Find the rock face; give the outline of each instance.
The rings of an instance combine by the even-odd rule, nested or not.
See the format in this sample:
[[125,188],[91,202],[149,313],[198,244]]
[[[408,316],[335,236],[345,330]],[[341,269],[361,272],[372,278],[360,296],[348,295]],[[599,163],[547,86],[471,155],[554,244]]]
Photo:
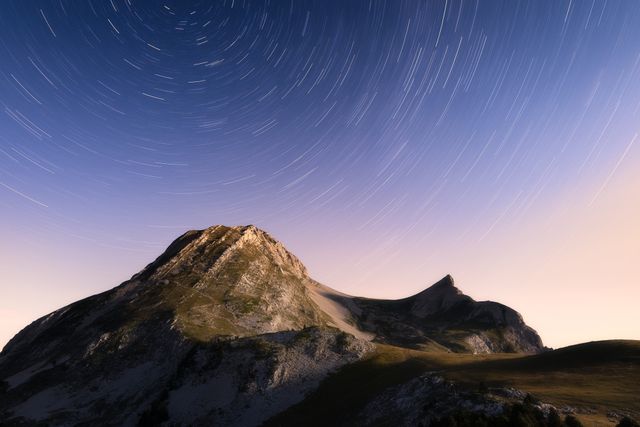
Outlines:
[[396,301],[371,300],[341,294],[312,280],[299,260],[265,232],[252,226],[235,227],[215,226],[204,230],[187,232],[171,244],[161,256],[128,281],[111,290],[71,304],[33,322],[11,340],[0,354],[0,419],[11,425],[79,425],[157,425],[166,421],[183,425],[256,425],[304,398],[331,371],[365,357],[375,346],[371,341],[458,351],[535,351],[542,348],[538,335],[525,325],[517,312],[496,303],[477,303],[457,290],[449,277],[416,296]]
[[525,324],[519,313],[508,307],[492,301],[477,302],[455,287],[452,276],[447,276],[440,281],[416,295],[401,300],[380,300],[347,296],[316,284],[316,294],[321,294],[336,313],[341,313],[341,320],[359,331],[361,335],[371,337],[378,342],[414,348],[479,353],[506,352],[523,352],[534,353],[543,350],[542,341],[536,332]]
[[375,397],[361,412],[358,417],[358,424],[363,426],[390,425],[392,419],[394,425],[403,426],[410,426],[429,425],[435,420],[443,417],[456,410],[470,410],[489,415],[498,415],[503,413],[503,403],[488,394],[475,394],[459,388],[454,384],[435,374],[429,373],[418,377],[397,386],[391,387],[381,394]]
[[[538,417],[539,425],[546,426],[552,412],[558,413],[557,409],[551,405],[540,402],[530,401],[531,397],[521,390],[510,388],[496,388],[479,391],[459,386],[434,373],[427,373],[399,385],[391,387],[373,398],[357,416],[355,421],[350,425],[369,426],[392,425],[400,427],[404,426],[497,425],[520,425],[517,412],[525,412]],[[464,422],[454,422],[465,414]]]

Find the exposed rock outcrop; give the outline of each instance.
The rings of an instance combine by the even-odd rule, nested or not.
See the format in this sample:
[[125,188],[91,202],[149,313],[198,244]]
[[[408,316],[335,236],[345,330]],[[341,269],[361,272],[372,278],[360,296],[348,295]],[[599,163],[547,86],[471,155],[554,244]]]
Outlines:
[[447,380],[435,373],[428,373],[397,386],[389,388],[371,400],[359,414],[357,420],[352,424],[363,426],[393,425],[399,427],[410,426],[459,425],[454,422],[441,423],[442,420],[464,418],[466,422],[462,425],[512,425],[507,422],[518,418],[511,413],[514,409],[520,412],[538,415],[541,421],[539,425],[548,425],[544,422],[554,411],[557,415],[558,410],[552,405],[536,401],[526,393],[516,389],[502,388],[489,389],[480,391],[462,387]]
[[436,349],[460,352],[485,353],[500,352],[520,352],[535,353],[543,350],[542,341],[536,332],[525,324],[520,314],[505,305],[489,301],[477,302],[460,291],[454,284],[453,278],[449,275],[423,291],[413,296],[398,300],[381,300],[348,296],[324,287],[312,294],[314,301],[318,302],[318,294],[327,301],[323,304],[332,307],[333,317],[340,315],[339,322],[333,322],[338,328],[340,322],[359,332],[364,337],[371,337],[378,342],[421,349]]

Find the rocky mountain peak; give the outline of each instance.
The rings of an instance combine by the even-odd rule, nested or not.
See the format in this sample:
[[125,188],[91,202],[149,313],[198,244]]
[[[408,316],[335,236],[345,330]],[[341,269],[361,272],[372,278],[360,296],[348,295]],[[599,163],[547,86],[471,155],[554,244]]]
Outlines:
[[201,230],[191,230],[185,233],[170,244],[166,251],[152,263],[131,279],[134,280],[148,280],[165,281],[184,272],[214,275],[216,271],[228,266],[228,260],[259,253],[269,258],[272,263],[282,269],[301,277],[307,276],[307,271],[303,264],[292,254],[286,250],[282,244],[273,238],[266,232],[252,225],[242,226],[232,226],[217,225]]
[[307,295],[306,283],[310,280],[303,264],[281,244],[264,231],[252,225],[231,227],[219,225],[202,230],[189,231],[174,241],[160,257],[131,279],[143,287],[157,288],[148,293],[162,304],[168,305],[175,314],[176,323],[180,329],[192,338],[207,339],[218,334],[230,334],[239,336],[301,328],[306,326],[323,324],[323,316]]
[[447,275],[426,289],[418,295],[426,293],[449,293],[462,294],[462,291],[455,286],[455,282],[453,277],[449,273]]
[[423,291],[409,298],[413,303],[411,307],[411,312],[418,317],[425,317],[447,309],[452,306],[462,301],[472,300],[459,289],[455,285],[454,279],[451,275],[447,275],[439,281],[434,284]]

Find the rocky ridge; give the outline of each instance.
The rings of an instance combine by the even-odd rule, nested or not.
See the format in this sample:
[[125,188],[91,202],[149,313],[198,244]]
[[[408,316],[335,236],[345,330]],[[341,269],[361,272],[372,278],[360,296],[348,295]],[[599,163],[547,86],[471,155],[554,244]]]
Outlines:
[[237,425],[256,425],[297,402],[333,370],[366,357],[375,347],[374,342],[435,348],[446,351],[535,351],[541,348],[538,335],[527,327],[516,312],[496,303],[477,303],[448,283],[439,283],[416,296],[396,301],[375,300],[344,295],[311,279],[304,265],[269,234],[253,226],[216,226],[203,230],[189,231],[174,241],[160,257],[118,287],[64,307],[32,323],[13,338],[0,353],[0,418],[14,425],[33,425],[43,422],[52,425],[100,424],[105,425],[156,425],[169,421],[180,424],[208,425],[214,422]]

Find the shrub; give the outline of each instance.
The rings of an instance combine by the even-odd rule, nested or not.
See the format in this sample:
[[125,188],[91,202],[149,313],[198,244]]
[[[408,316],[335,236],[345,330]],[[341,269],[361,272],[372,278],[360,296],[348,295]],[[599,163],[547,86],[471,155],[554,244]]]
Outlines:
[[540,402],[540,401],[530,394],[527,394],[523,400],[523,404],[526,405],[530,405],[528,406],[539,404]]
[[575,416],[571,415],[567,415],[565,418],[565,425],[568,427],[580,427],[584,426],[582,424]]
[[565,425],[562,421],[561,417],[555,409],[551,409],[548,416],[547,423],[548,427],[564,427]]
[[[514,404],[512,405],[507,405],[503,414],[496,416],[488,416],[481,413],[475,413],[468,411],[457,411],[447,416],[431,422],[430,427],[501,427],[582,427],[581,423],[578,419],[571,415],[567,415],[563,422],[557,411],[552,410],[546,418],[541,410],[532,405],[524,404]],[[637,427],[637,424],[622,425],[622,427]]]
[[619,423],[618,422],[617,427],[640,427],[640,424],[634,420],[626,416],[625,417],[621,419]]

